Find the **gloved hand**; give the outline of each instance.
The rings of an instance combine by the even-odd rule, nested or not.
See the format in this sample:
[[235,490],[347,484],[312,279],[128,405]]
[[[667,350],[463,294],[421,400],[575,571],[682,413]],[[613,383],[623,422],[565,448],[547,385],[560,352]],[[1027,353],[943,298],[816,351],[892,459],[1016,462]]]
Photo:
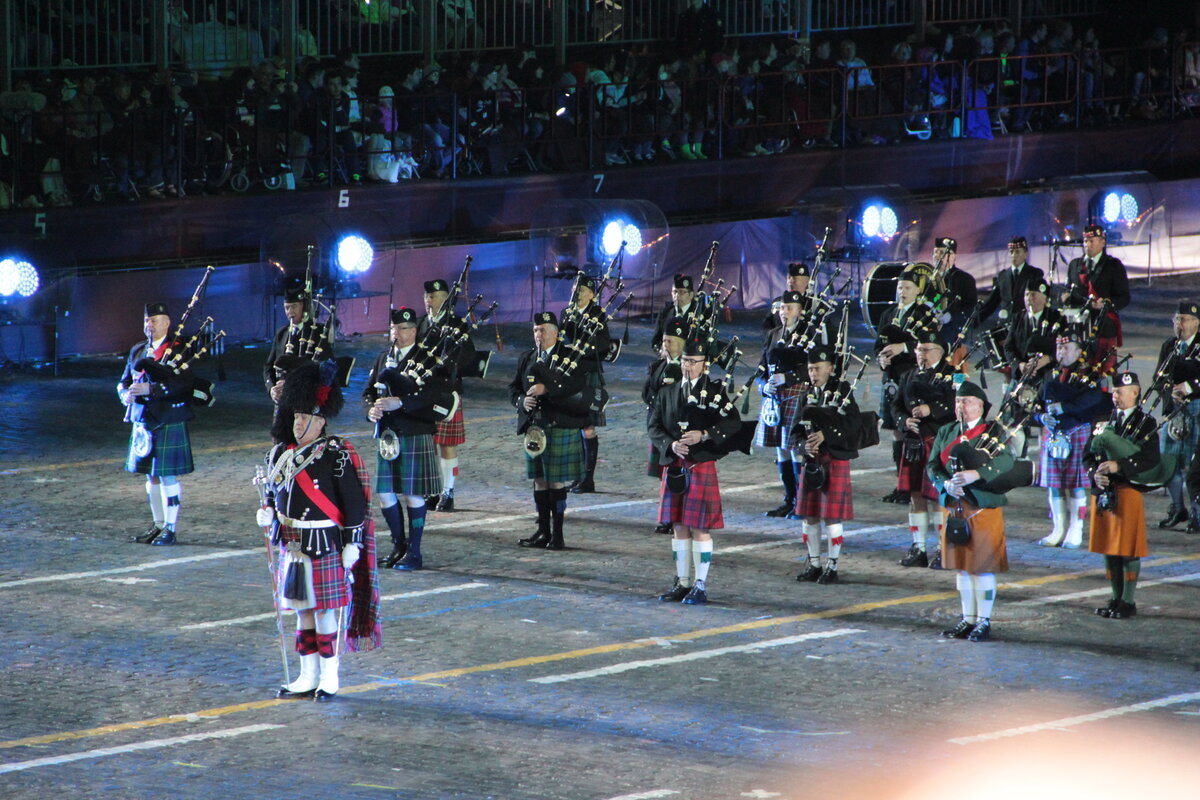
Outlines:
[[1048,405],[1046,410],[1051,414],[1057,416],[1062,414],[1063,408],[1061,403],[1056,402]]
[[345,569],[351,569],[359,559],[360,555],[360,545],[351,543],[344,546],[341,554],[342,564]]
[[256,512],[256,522],[259,527],[269,527],[272,523],[275,517],[272,509],[267,507],[261,507]]
[[1058,422],[1057,418],[1053,414],[1047,413],[1041,414],[1041,420],[1042,424],[1048,432],[1053,432],[1057,426]]
[[777,388],[783,385],[786,381],[786,376],[781,373],[776,373],[771,375],[768,381],[768,385]]

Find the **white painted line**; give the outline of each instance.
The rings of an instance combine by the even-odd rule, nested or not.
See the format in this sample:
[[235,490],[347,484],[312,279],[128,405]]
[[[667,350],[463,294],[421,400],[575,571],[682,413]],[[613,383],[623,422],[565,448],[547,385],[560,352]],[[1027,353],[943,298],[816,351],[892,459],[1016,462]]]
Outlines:
[[[1106,587],[1097,589],[1046,596],[1005,604],[1012,606],[1033,606],[1045,604],[1064,602],[1094,597],[1108,596],[1111,592],[1111,588]],[[1158,585],[1193,581],[1200,580],[1200,572],[1174,576],[1151,580],[1140,580],[1137,585],[1139,590]],[[1001,584],[1000,589],[1004,589],[1005,585]]]
[[679,791],[667,789],[657,789],[631,794],[627,794],[607,799],[610,800],[653,800],[660,798],[681,794]]
[[948,743],[964,745],[990,741],[1049,730],[1061,730],[1087,723],[1094,722],[1134,713],[1200,700],[1200,692],[1182,693],[1140,703],[1108,709],[1090,714],[1071,717],[983,734],[972,736],[949,739]]
[[257,724],[242,727],[187,735],[175,738],[151,740],[113,747],[97,749],[12,763],[0,764],[0,774],[104,757],[145,750],[156,749],[205,740],[228,738],[286,727],[278,724]]
[[637,669],[701,660],[737,653],[752,653],[764,649],[788,645],[806,641],[837,637],[862,632],[862,629],[841,628],[828,631],[816,632],[762,641],[749,644],[695,651],[680,655],[661,658],[623,662],[598,669],[533,678],[530,682],[549,684],[617,674]]
[[[180,630],[196,630],[216,628],[274,619],[274,612],[268,613],[251,615],[243,617],[194,623],[181,626]],[[386,601],[440,594],[486,587],[488,583],[478,582],[469,583],[382,596],[379,600]],[[289,609],[284,613],[292,613]]]
[[34,584],[64,581],[143,571],[163,567],[250,555],[260,551],[254,550],[226,550],[200,555],[155,561],[133,566],[101,570],[50,575],[4,582],[0,582],[0,589]]
[[[793,544],[801,544],[802,540],[798,535],[781,540],[717,548],[716,553],[723,556],[732,553],[749,551],[776,547]],[[844,536],[848,538],[860,535],[886,530],[899,530],[907,526],[898,525],[877,525],[844,531]]]

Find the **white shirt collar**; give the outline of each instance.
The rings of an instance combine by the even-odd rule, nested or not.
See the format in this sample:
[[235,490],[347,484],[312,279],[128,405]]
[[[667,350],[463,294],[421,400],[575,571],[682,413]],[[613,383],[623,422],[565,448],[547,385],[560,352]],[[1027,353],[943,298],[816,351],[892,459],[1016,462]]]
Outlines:
[[164,336],[150,342],[149,348],[152,350],[157,350],[163,343],[168,337]]

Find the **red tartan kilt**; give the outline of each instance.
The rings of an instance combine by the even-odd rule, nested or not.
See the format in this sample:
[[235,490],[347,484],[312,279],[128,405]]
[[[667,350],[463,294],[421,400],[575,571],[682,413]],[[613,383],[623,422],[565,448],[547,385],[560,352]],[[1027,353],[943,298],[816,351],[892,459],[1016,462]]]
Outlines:
[[850,521],[854,519],[850,465],[848,460],[832,459],[827,453],[819,456],[819,462],[826,468],[828,476],[824,488],[815,491],[805,488],[803,480],[803,472],[800,476],[795,511],[798,516],[828,520]]
[[465,434],[465,425],[461,397],[460,402],[453,417],[448,420],[436,423],[436,429],[433,440],[435,445],[444,446],[457,446],[462,444],[466,441]]
[[[309,559],[306,566],[311,566],[315,609],[320,610],[345,607],[349,601],[345,571],[342,565],[340,552],[334,552],[316,559]],[[288,560],[285,547],[278,547],[277,584],[282,592],[287,573]],[[285,540],[297,540],[301,534],[299,530],[284,527],[282,534]]]
[[687,492],[678,496],[667,489],[665,469],[660,487],[660,507],[658,520],[660,524],[671,523],[703,530],[724,529],[723,515],[715,461],[689,465],[690,480]]
[[937,501],[938,495],[930,482],[926,469],[928,459],[932,448],[933,436],[923,437],[924,457],[918,462],[909,462],[901,456],[898,472],[897,488],[901,491],[912,493],[918,491],[927,499]]

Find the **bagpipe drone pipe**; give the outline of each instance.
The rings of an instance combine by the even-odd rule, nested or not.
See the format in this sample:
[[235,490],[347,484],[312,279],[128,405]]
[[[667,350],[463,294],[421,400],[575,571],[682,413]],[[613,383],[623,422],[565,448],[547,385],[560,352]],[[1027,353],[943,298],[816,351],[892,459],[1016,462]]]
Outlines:
[[[217,347],[226,334],[224,330],[215,330],[213,317],[206,317],[191,336],[183,339],[185,328],[194,309],[201,299],[215,267],[208,266],[175,329],[168,339],[170,343],[160,357],[144,356],[133,365],[135,371],[140,372],[143,381],[165,385],[173,395],[183,391],[189,392],[188,404],[195,406],[211,406],[215,401],[212,382],[196,375],[192,370],[193,365],[203,356]],[[135,402],[145,404],[156,400],[151,394],[135,397]]]

